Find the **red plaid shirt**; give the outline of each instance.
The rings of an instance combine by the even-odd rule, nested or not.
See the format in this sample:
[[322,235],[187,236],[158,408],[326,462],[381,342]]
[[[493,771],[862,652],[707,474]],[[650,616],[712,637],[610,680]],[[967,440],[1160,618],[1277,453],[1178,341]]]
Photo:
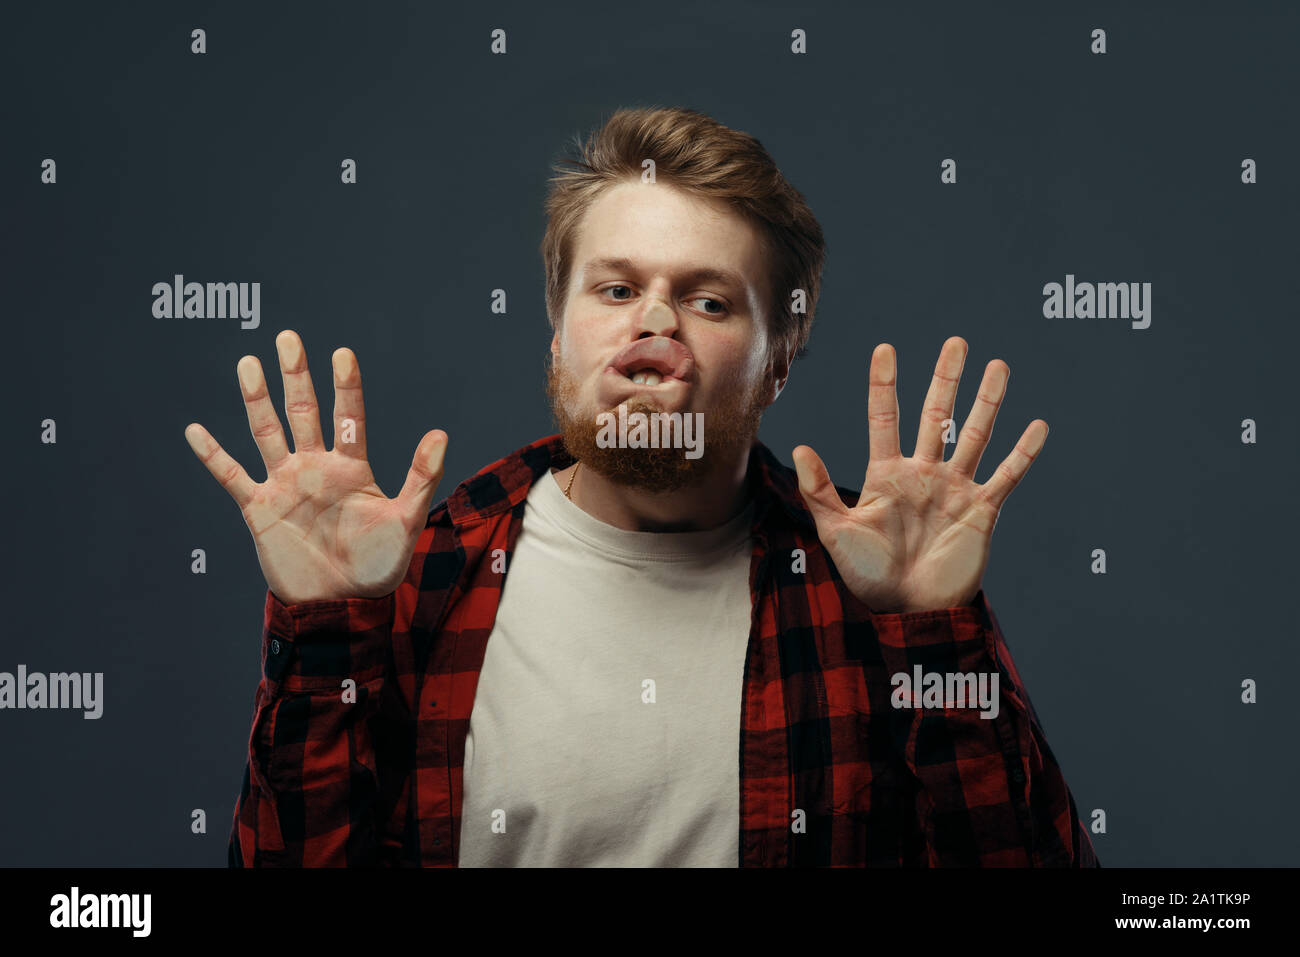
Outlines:
[[[744,671],[739,744],[739,866],[1099,866],[1095,853],[982,589],[970,606],[904,614],[875,614],[850,594],[823,549],[792,472],[755,441],[748,468],[756,500],[750,580],[754,612]],[[385,598],[322,600],[287,606],[267,590],[262,647],[264,675],[257,689],[247,762],[228,849],[230,866],[457,866],[465,742],[479,674],[504,583],[498,548],[510,564],[531,483],[572,462],[555,434],[531,444],[476,473],[431,510],[404,581]],[[999,673],[1000,709],[991,721],[976,708],[894,708],[891,676],[920,664],[925,672]],[[803,551],[807,569],[796,571],[795,548]],[[856,493],[839,489],[846,503],[856,503]]]

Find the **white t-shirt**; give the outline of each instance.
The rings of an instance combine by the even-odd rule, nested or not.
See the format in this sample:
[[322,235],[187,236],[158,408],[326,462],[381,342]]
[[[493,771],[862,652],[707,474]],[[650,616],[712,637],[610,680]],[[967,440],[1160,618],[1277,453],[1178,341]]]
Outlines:
[[478,683],[465,748],[463,801],[458,858],[459,866],[738,866],[739,745],[742,680],[752,613],[749,583],[752,505],[720,528],[678,534],[622,530],[596,519],[568,500],[551,472],[534,483],[527,496],[523,523],[509,567]]

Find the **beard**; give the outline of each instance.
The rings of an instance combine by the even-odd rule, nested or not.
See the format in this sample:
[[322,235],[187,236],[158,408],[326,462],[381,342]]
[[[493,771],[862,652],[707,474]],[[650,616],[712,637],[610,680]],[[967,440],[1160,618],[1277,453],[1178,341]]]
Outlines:
[[[759,380],[748,392],[740,387],[727,390],[722,401],[712,409],[700,410],[707,429],[699,458],[687,458],[681,441],[670,441],[669,435],[678,440],[676,424],[670,430],[666,420],[661,421],[660,448],[633,448],[601,447],[597,439],[604,429],[596,417],[604,411],[617,416],[618,407],[576,409],[579,385],[568,369],[551,361],[547,366],[546,391],[554,421],[561,434],[565,448],[573,458],[616,484],[657,493],[702,485],[715,468],[734,468],[740,452],[747,452],[755,440],[765,403],[763,396],[765,381]],[[655,400],[638,393],[624,403],[629,418],[638,411],[649,416],[664,412]],[[682,420],[695,412],[682,409]]]

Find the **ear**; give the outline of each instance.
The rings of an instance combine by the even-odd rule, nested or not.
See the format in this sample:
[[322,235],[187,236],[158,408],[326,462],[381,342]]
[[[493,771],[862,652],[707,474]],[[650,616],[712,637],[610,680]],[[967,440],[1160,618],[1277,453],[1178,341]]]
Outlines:
[[782,353],[774,357],[769,368],[769,375],[771,383],[771,391],[768,405],[774,403],[782,391],[788,378],[791,364],[789,353]]
[[558,328],[555,329],[550,348],[553,365],[558,365],[560,350],[559,341],[560,343],[560,333]]

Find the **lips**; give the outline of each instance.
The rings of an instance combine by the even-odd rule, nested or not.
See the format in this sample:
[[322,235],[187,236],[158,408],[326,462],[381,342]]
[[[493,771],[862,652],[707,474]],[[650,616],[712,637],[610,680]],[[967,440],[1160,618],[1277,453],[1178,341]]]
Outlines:
[[693,357],[683,344],[674,339],[661,336],[637,339],[620,351],[612,360],[608,367],[629,378],[641,371],[652,370],[664,379],[671,378],[681,380],[688,379],[693,371],[694,363]]

